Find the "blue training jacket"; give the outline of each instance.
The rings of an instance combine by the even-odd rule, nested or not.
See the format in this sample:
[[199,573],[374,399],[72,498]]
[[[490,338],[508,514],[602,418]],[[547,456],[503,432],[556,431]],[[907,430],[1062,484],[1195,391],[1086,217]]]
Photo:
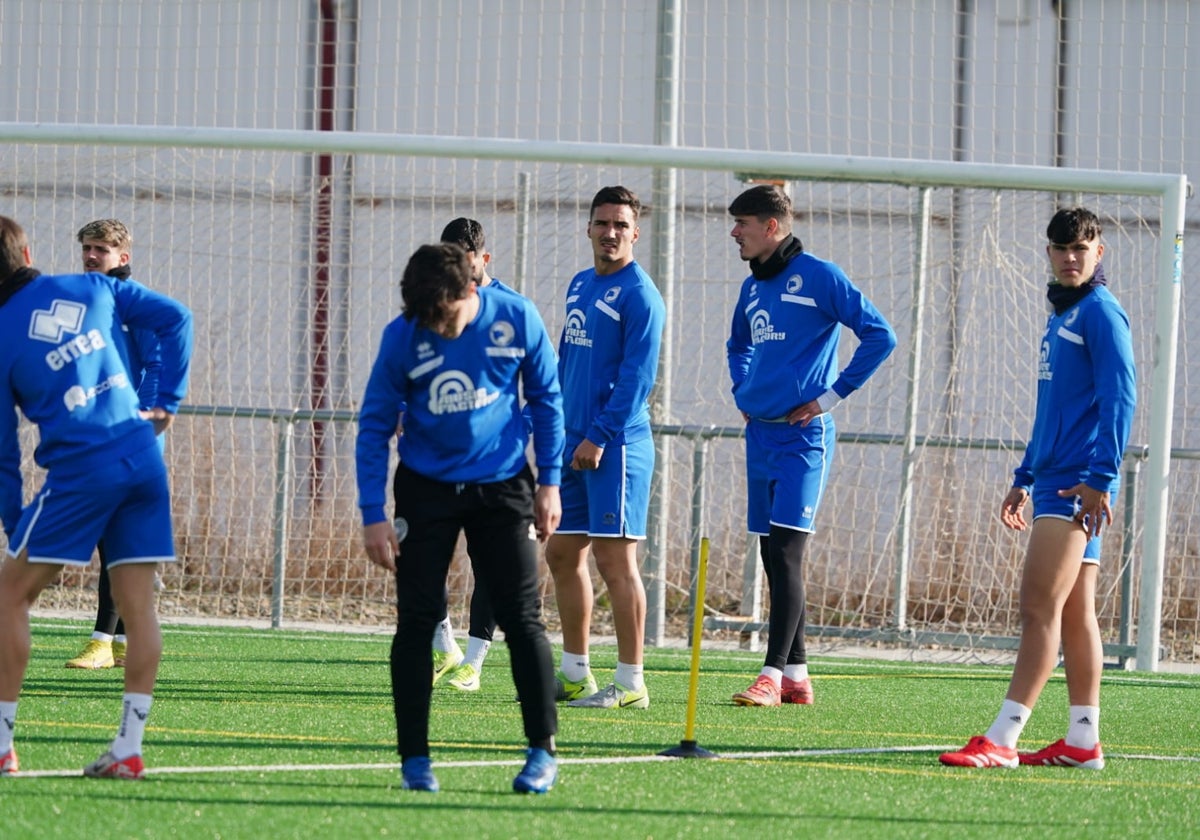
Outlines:
[[1039,473],[1087,471],[1084,483],[1096,490],[1111,492],[1119,485],[1119,469],[1130,431],[1136,402],[1136,375],[1128,316],[1108,289],[1100,285],[1060,315],[1051,314],[1040,346],[1036,411],[1032,434],[1021,464],[1014,472],[1014,487],[1031,488]]
[[538,483],[549,487],[560,484],[564,442],[561,395],[555,368],[554,350],[540,316],[532,302],[509,289],[479,289],[480,311],[458,338],[447,339],[400,316],[386,326],[362,401],[355,455],[359,505],[364,526],[385,520],[389,443],[395,434],[400,411],[404,413],[403,432],[396,447],[404,466],[428,478],[449,483],[490,483],[510,479],[525,467],[528,427],[522,415],[521,396],[525,398],[533,431]]
[[648,398],[656,379],[665,314],[664,300],[647,273],[635,261],[610,275],[598,275],[593,267],[576,274],[566,290],[566,321],[559,342],[559,376],[563,386],[566,431],[585,438],[600,447],[640,440],[651,434]]
[[139,416],[139,398],[127,367],[122,326],[153,332],[161,355],[157,386],[157,405],[174,414],[186,392],[192,343],[192,314],[182,304],[130,280],[120,280],[96,273],[65,275],[38,275],[0,307],[0,429],[0,517],[8,534],[20,518],[22,494],[17,408],[39,429],[39,443],[34,453],[36,462],[52,474],[74,476],[89,484],[112,461],[156,443],[152,424]]
[[[737,407],[753,419],[776,420],[831,389],[842,399],[862,386],[896,346],[896,337],[889,323],[836,264],[802,252],[794,256],[779,274],[761,281],[750,275],[743,283],[732,319],[726,355]],[[861,341],[845,369],[837,374],[838,350],[842,324],[849,328]]]

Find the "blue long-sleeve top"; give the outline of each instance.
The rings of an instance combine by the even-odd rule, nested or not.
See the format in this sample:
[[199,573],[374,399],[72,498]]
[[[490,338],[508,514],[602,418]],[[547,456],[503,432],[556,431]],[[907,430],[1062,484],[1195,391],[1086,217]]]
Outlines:
[[1136,374],[1128,317],[1114,296],[1101,285],[1061,314],[1051,314],[1040,346],[1036,410],[1032,433],[1020,466],[1014,472],[1014,487],[1031,488],[1038,473],[1087,470],[1084,483],[1096,490],[1111,492],[1119,483],[1119,469],[1128,439],[1136,403]]
[[[743,283],[733,315],[727,347],[727,358],[736,406],[751,418],[776,420],[831,389],[842,399],[861,387],[891,353],[896,345],[896,335],[884,317],[837,265],[802,252],[794,256],[776,276],[760,280],[749,276]],[[843,325],[851,330],[860,341],[845,369],[837,373],[839,339]]]
[[126,344],[128,355],[127,367],[136,380],[136,388],[141,409],[149,409],[156,407],[159,393],[158,383],[162,365],[161,354],[156,335],[150,330],[133,330],[126,327],[128,331]]
[[9,535],[20,517],[22,493],[17,408],[40,429],[35,461],[52,475],[73,477],[90,482],[113,461],[156,442],[152,424],[139,415],[139,399],[126,364],[122,325],[153,333],[160,355],[156,405],[174,414],[186,392],[192,344],[192,318],[188,308],[131,280],[122,281],[96,273],[68,275],[37,275],[0,306],[0,441],[0,517]]
[[[494,278],[490,278],[491,282],[486,287],[489,293],[515,295],[521,297],[525,297],[511,287]],[[524,406],[523,415],[526,421],[526,427],[528,432],[532,433],[532,422],[529,411],[528,406]],[[400,408],[401,416],[405,410],[403,404]]]
[[561,394],[555,367],[554,350],[541,317],[532,303],[517,293],[479,289],[480,310],[459,336],[449,340],[400,316],[386,326],[359,411],[355,458],[359,505],[364,526],[385,520],[389,446],[401,411],[404,415],[403,430],[396,447],[405,467],[429,478],[448,483],[488,483],[511,479],[525,467],[528,428],[522,415],[521,396],[528,405],[538,483],[547,487],[560,484],[564,441]]
[[665,314],[664,300],[647,273],[634,261],[612,274],[600,275],[592,268],[577,273],[568,286],[566,296],[566,319],[559,343],[559,376],[563,386],[566,431],[585,437],[597,446],[641,440],[651,434],[648,398],[656,380]]
[[[158,383],[161,367],[161,352],[155,334],[149,330],[133,328],[123,323],[122,328],[124,341],[119,343],[120,350],[125,353],[126,365],[133,379],[141,408],[150,409],[157,405],[158,393]],[[127,264],[115,268],[107,272],[109,276],[123,280],[132,276],[131,266]]]

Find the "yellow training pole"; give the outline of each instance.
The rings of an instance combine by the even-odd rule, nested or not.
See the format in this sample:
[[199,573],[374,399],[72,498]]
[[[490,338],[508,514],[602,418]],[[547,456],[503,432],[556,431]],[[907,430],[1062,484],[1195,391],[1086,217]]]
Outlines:
[[660,755],[676,757],[695,758],[717,758],[715,754],[698,746],[695,737],[695,724],[698,690],[700,650],[702,634],[708,557],[709,553],[709,539],[705,537],[701,539],[695,601],[693,605],[693,624],[691,640],[691,661],[685,730],[684,739],[678,747],[662,751]]

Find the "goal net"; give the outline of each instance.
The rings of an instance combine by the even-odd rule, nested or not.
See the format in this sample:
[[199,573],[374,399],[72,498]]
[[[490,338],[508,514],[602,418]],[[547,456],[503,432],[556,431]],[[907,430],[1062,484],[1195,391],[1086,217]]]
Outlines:
[[[554,336],[562,328],[564,282],[592,261],[585,229],[589,199],[601,185],[623,182],[650,201],[654,188],[652,167],[328,153],[336,185],[325,195],[305,173],[321,165],[320,154],[222,149],[57,146],[38,147],[32,157],[71,162],[71,181],[39,180],[13,197],[9,211],[28,227],[43,269],[74,269],[82,187],[90,212],[120,215],[135,233],[134,276],[188,304],[196,312],[197,340],[189,405],[168,436],[180,562],[164,569],[164,613],[266,619],[276,602],[284,620],[386,625],[393,615],[392,581],[365,562],[360,549],[353,466],[354,413],[384,324],[399,312],[398,276],[411,251],[459,214],[479,219],[486,229],[494,274],[534,300]],[[922,191],[912,186],[791,180],[797,233],[811,252],[837,260],[894,324],[899,349],[869,383],[836,409],[840,435],[831,483],[806,560],[810,625],[834,632],[907,628],[953,635],[1012,635],[1018,626],[1016,597],[1024,540],[1003,530],[996,514],[1031,426],[1038,343],[1046,316],[1044,223],[1063,200],[1061,192],[941,187],[927,193],[927,224],[922,228]],[[676,210],[652,206],[642,220],[641,261],[668,215],[675,229],[670,343],[663,355],[671,390],[655,399],[667,477],[660,510],[665,540],[647,566],[664,591],[667,634],[685,635],[696,528],[711,540],[707,608],[715,618],[755,618],[746,598],[747,549],[740,422],[729,393],[724,348],[733,303],[746,270],[729,235],[728,201],[747,185],[732,171],[683,171]],[[1105,223],[1106,273],[1131,318],[1141,379],[1130,469],[1138,469],[1148,433],[1161,199],[1133,195],[1079,194],[1068,198],[1096,208]],[[1141,536],[1143,501],[1133,481],[1122,496],[1102,567],[1101,614],[1110,639],[1121,623],[1122,577]],[[1172,516],[1167,578],[1185,587],[1192,518],[1185,507]],[[67,574],[43,604],[88,610],[94,570]],[[460,556],[451,575],[452,609],[461,624],[470,590],[469,564]],[[1193,498],[1195,473],[1184,468],[1172,478],[1178,498]],[[895,588],[902,547],[908,562],[906,590]],[[908,484],[912,503],[903,529],[902,490]],[[554,594],[548,587],[544,604],[554,626]],[[696,480],[704,487],[704,506],[694,510]],[[855,344],[848,333],[841,349],[846,358]],[[706,441],[699,473],[695,449]]]
[[[781,177],[796,204],[795,231],[811,252],[839,263],[894,325],[901,343],[883,369],[835,411],[841,440],[806,562],[810,627],[827,639],[965,645],[976,652],[1018,633],[1017,587],[1026,538],[1002,530],[996,513],[1031,426],[1037,347],[1046,314],[1044,226],[1058,205],[1083,202],[1103,218],[1109,284],[1133,320],[1140,398],[1115,525],[1106,540],[1099,596],[1105,643],[1119,647],[1156,636],[1173,659],[1200,660],[1200,435],[1192,302],[1179,299],[1179,342],[1163,322],[1163,255],[1198,216],[1164,223],[1164,200],[1133,186],[1138,172],[1178,176],[1194,166],[1200,109],[1186,83],[1198,61],[1189,0],[1086,2],[907,0],[767,0],[754,15],[727,0],[370,2],[245,3],[238,0],[5,0],[0,9],[0,53],[8,59],[0,121],[0,211],[27,227],[39,269],[64,273],[80,264],[74,233],[88,220],[117,216],[132,228],[134,277],[189,304],[198,319],[192,391],[167,440],[180,562],[164,570],[160,606],[168,616],[389,626],[394,618],[393,583],[362,557],[353,473],[354,416],[384,324],[399,312],[398,277],[411,252],[460,215],[484,224],[495,275],[532,298],[557,336],[566,281],[592,260],[585,232],[588,201],[600,186],[625,183],[649,205],[635,253],[668,297],[669,319],[655,410],[661,486],[651,537],[641,554],[651,601],[651,640],[686,636],[698,537],[711,539],[706,632],[736,641],[755,631],[770,610],[745,526],[741,425],[729,393],[724,344],[743,265],[729,236],[728,204],[750,177]],[[64,576],[39,606],[88,615],[95,606],[95,567]],[[462,627],[472,579],[462,555],[450,576],[453,618]],[[1100,183],[1028,182],[1029,171],[1105,173]],[[978,181],[978,167],[1012,166],[1014,182]],[[1194,249],[1177,257],[1182,276],[1200,268]],[[608,628],[604,590],[598,591],[597,634]],[[926,182],[910,176],[940,160],[948,166]],[[824,170],[785,165],[823,154]],[[544,600],[549,625],[558,623],[549,581]],[[1143,577],[1164,582],[1143,600]]]

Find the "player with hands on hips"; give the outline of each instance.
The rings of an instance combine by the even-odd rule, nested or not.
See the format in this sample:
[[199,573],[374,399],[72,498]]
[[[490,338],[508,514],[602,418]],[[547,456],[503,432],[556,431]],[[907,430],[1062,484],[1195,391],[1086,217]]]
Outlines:
[[[124,626],[112,597],[105,545],[97,545],[100,561],[98,578],[96,618],[92,636],[78,656],[67,661],[66,668],[101,669],[124,666],[127,643]],[[122,327],[126,364],[137,392],[143,416],[154,424],[161,450],[165,444],[162,434],[173,418],[157,406],[157,388],[161,361],[159,348],[153,332]],[[123,280],[132,276],[131,259],[132,235],[125,224],[115,219],[98,219],[85,224],[75,236],[80,244],[83,272],[97,272]],[[156,588],[160,581],[156,573]]]
[[[750,264],[751,275],[743,280],[732,318],[726,350],[734,400],[746,423],[746,448],[748,531],[757,536],[770,595],[768,644],[763,669],[749,688],[733,695],[733,703],[744,706],[777,706],[783,703],[810,705],[814,698],[804,637],[806,608],[803,574],[804,552],[829,475],[837,435],[831,410],[863,385],[892,352],[897,339],[886,319],[836,264],[810,255],[792,233],[793,210],[790,198],[778,186],[759,185],[744,191],[728,206],[740,258]],[[845,369],[837,371],[839,339],[844,326],[860,340]]]
[[[13,739],[19,696],[30,655],[29,611],[40,593],[66,565],[86,568],[98,543],[104,543],[115,603],[126,624],[128,640],[121,719],[117,734],[101,757],[84,768],[85,776],[136,779],[143,776],[142,742],[162,651],[154,588],[156,565],[175,560],[167,473],[156,435],[175,413],[186,391],[192,344],[192,316],[184,306],[137,283],[100,274],[43,275],[33,268],[26,234],[14,220],[0,216],[0,354],[0,517],[8,539],[7,556],[0,568],[0,775],[13,775],[18,769]],[[156,405],[143,416],[124,353],[121,326],[152,332],[161,353]],[[39,429],[39,441],[33,458],[46,472],[42,487],[23,509],[17,409]]]

